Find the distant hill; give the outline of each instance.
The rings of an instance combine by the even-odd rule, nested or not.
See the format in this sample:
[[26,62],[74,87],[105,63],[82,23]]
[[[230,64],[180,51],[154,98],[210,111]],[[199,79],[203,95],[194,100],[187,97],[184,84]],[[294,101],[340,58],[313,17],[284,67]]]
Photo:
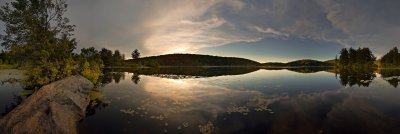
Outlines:
[[333,66],[337,63],[336,62],[335,59],[331,59],[331,60],[324,61],[324,62]]
[[223,57],[206,55],[188,54],[166,54],[168,55],[153,56],[140,58],[138,59],[133,59],[125,61],[125,65],[135,64],[151,66],[204,66],[259,66],[262,64],[261,63],[247,59],[242,58],[230,57]]
[[263,63],[263,66],[274,67],[302,67],[302,66],[306,67],[310,67],[325,66],[331,66],[335,65],[333,64],[329,61],[324,62],[315,60],[308,59],[304,59],[302,60],[298,60],[286,63],[273,62],[267,63]]
[[259,68],[257,67],[232,67],[228,68],[224,67],[167,67],[162,69],[156,68],[126,68],[108,69],[105,71],[114,72],[130,72],[135,74],[144,75],[148,75],[167,78],[178,79],[190,78],[205,77],[221,76],[228,75],[237,75],[244,74],[252,72],[259,70]]
[[261,65],[265,66],[276,67],[282,67],[286,66],[286,63],[276,62],[269,62],[268,63],[264,63]]
[[333,65],[325,62],[314,60],[306,59],[304,60],[300,60],[294,61],[287,63],[286,64],[286,65],[291,66],[331,66]]

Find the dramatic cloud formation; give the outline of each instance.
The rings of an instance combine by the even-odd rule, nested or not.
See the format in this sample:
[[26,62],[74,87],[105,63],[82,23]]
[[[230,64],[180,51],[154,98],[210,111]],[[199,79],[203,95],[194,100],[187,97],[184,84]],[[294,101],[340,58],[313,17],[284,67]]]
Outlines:
[[[306,42],[298,43],[294,41],[285,41],[292,43],[286,45],[297,50],[301,53],[315,53],[319,51],[327,51],[325,55],[315,55],[316,58],[323,56],[332,58],[338,50],[327,50],[327,48],[355,47],[369,47],[379,56],[391,48],[400,44],[400,2],[395,0],[380,1],[376,0],[354,0],[350,1],[340,0],[161,0],[119,0],[115,1],[103,0],[69,0],[69,10],[67,15],[76,26],[76,36],[80,41],[79,48],[93,46],[99,48],[104,47],[120,50],[127,55],[135,48],[140,49],[144,55],[153,55],[171,53],[198,53],[205,49],[217,48],[225,45],[238,44],[247,45],[252,43],[272,49],[275,44],[261,42],[269,39],[280,40],[295,40],[304,39],[313,43],[317,42],[321,49],[314,49],[312,52]],[[275,55],[261,55],[271,57],[273,60]],[[330,46],[326,47],[327,44],[335,44],[335,47]],[[218,51],[210,54],[219,55]],[[282,59],[285,57],[281,56],[275,59]],[[257,60],[267,60],[259,58],[253,58]]]

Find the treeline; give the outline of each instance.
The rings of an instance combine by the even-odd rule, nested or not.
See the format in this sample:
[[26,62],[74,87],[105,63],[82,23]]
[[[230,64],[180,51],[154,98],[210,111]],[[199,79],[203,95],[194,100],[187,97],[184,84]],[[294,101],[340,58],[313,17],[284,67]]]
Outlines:
[[365,67],[369,67],[374,66],[374,61],[375,63],[376,58],[372,53],[369,48],[359,48],[356,50],[352,48],[346,49],[347,48],[343,48],[340,52],[340,55],[338,60],[336,57],[335,61],[337,61],[336,64],[337,62],[336,66],[343,68]]
[[14,58],[13,58],[14,56],[9,52],[2,50],[0,53],[0,64],[16,64],[19,62]]
[[394,48],[390,50],[387,54],[383,55],[380,61],[381,66],[384,67],[400,67],[400,52],[399,54],[398,49],[399,48],[395,47]]
[[84,76],[93,82],[97,82],[100,77],[103,68],[106,67],[121,66],[125,58],[125,54],[121,54],[119,50],[115,50],[114,52],[108,49],[104,48],[103,47],[100,51],[96,50],[93,46],[88,48],[82,48],[80,54],[75,54],[74,57],[75,61],[77,61],[80,66],[79,70],[83,76]]
[[67,8],[66,2],[62,0],[57,2],[52,0],[44,1],[18,0],[19,1],[9,2],[0,8],[0,20],[4,22],[5,28],[5,34],[1,38],[2,42],[1,44],[8,52],[13,53],[14,60],[19,61],[21,66],[26,70],[27,76],[24,82],[24,86],[36,88],[40,86],[65,77],[77,73],[77,66],[72,52],[76,47],[77,41],[71,36],[75,26],[68,24],[69,19],[64,17],[63,15]]
[[103,48],[99,51],[97,50],[93,47],[88,47],[90,48],[85,48],[81,49],[80,57],[77,57],[83,60],[87,59],[85,60],[93,61],[98,63],[102,63],[105,67],[109,67],[120,66],[122,65],[125,58],[125,55],[120,53],[120,51],[118,50],[113,51],[105,48]]
[[334,64],[328,62],[324,62],[315,60],[307,59],[302,59],[304,60],[299,60],[288,62],[289,63],[273,62],[263,63],[263,66],[270,67],[325,67],[334,66]]
[[0,21],[4,22],[5,28],[5,35],[1,35],[1,44],[5,50],[0,55],[1,62],[7,64],[17,64],[21,69],[26,70],[27,78],[23,81],[26,87],[36,89],[44,85],[71,75],[79,74],[96,83],[101,74],[101,69],[105,66],[114,66],[121,65],[124,59],[124,55],[117,50],[113,52],[105,48],[100,51],[95,50],[93,47],[81,49],[81,54],[73,53],[77,45],[77,41],[73,37],[74,25],[69,25],[69,19],[63,16],[67,9],[67,5],[65,0],[47,0],[43,1],[27,0],[17,0],[19,1],[9,2],[0,8]]
[[396,67],[394,68],[400,67],[400,54],[397,47],[394,47],[387,53],[382,56],[380,60],[376,60],[376,58],[372,53],[369,48],[359,48],[356,50],[352,48],[347,49],[343,48],[340,52],[340,54],[339,58],[335,57],[335,62],[337,67],[345,68],[364,67],[377,67],[377,64],[381,66],[378,67],[387,68]]
[[151,67],[164,66],[260,66],[261,64],[255,61],[250,60],[242,58],[228,57],[223,57],[206,55],[188,54],[168,54],[166,55],[154,56],[135,59],[130,60],[126,61],[126,65],[139,65]]

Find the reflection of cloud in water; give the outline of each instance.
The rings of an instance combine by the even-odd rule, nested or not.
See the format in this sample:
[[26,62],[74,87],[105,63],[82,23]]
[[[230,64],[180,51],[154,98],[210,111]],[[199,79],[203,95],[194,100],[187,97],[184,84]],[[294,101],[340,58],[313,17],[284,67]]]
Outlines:
[[[197,81],[191,80],[180,80],[168,79],[156,78],[150,83],[144,83],[144,90],[149,93],[151,100],[156,101],[158,105],[152,105],[161,109],[170,109],[171,105],[165,103],[171,101],[176,105],[179,104],[184,107],[180,107],[180,111],[207,111],[207,113],[212,113],[212,117],[216,117],[218,113],[226,112],[227,111],[226,107],[235,104],[247,105],[255,107],[265,107],[266,104],[262,104],[253,97],[263,96],[263,94],[257,91],[238,90],[234,90],[223,87],[210,85],[206,85]],[[248,103],[253,99],[254,103]]]
[[197,102],[198,101],[208,101],[212,100],[216,101],[220,100],[222,101],[228,98],[235,96],[260,95],[261,93],[254,91],[233,90],[223,87],[211,85],[206,85],[198,81],[192,80],[181,80],[156,78],[150,83],[144,83],[144,91],[149,92],[152,97],[157,98],[169,99],[177,101]]
[[394,109],[399,109],[400,104],[399,99],[395,99],[399,102],[395,103],[392,102],[393,98],[387,93],[394,93],[389,90],[376,92],[377,89],[365,89],[354,88],[346,90],[331,91],[320,93],[306,94],[294,96],[289,99],[282,100],[272,106],[276,112],[275,117],[271,119],[272,125],[270,132],[275,133],[294,133],[298,132],[309,133],[387,133],[398,131],[396,126],[400,125],[399,119],[400,115],[392,113]]
[[[398,96],[400,90],[388,86],[382,78],[375,79],[369,87],[344,87],[334,90],[318,90],[318,92],[311,92],[299,93],[288,96],[284,95],[264,94],[254,90],[239,90],[231,89],[220,84],[213,84],[207,83],[223,79],[219,78],[207,79],[202,78],[196,79],[186,79],[182,80],[168,79],[143,76],[139,90],[129,90],[129,93],[123,94],[133,101],[135,107],[122,107],[122,112],[164,123],[168,122],[168,126],[171,126],[180,131],[190,132],[199,131],[208,132],[207,124],[212,124],[214,129],[221,133],[231,133],[238,132],[242,129],[254,126],[263,126],[260,128],[272,133],[351,133],[361,133],[396,132],[395,126],[400,125],[400,114],[392,112],[400,110],[400,99]],[[233,129],[232,126],[238,126]]]
[[[162,122],[167,121],[171,124],[168,126],[175,126],[177,130],[190,128],[193,129],[198,128],[198,125],[205,124],[209,121],[215,121],[219,116],[226,115],[225,113],[240,113],[244,116],[249,114],[253,111],[260,112],[266,111],[272,113],[271,109],[268,109],[268,105],[282,98],[283,97],[268,97],[258,91],[242,90],[235,90],[224,87],[212,85],[208,85],[206,83],[191,79],[179,80],[149,77],[143,76],[143,88],[144,94],[133,94],[129,97],[136,98],[143,97],[148,99],[143,99],[139,101],[135,101],[135,107],[124,107],[119,111],[134,116],[143,116],[148,119],[162,121]],[[146,80],[151,78],[151,82]],[[202,127],[203,131],[206,128]]]

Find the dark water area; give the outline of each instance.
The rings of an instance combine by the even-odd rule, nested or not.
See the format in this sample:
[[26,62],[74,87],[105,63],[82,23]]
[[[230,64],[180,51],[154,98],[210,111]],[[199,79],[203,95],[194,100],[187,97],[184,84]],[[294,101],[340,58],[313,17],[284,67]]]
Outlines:
[[400,77],[400,72],[396,70],[375,70],[371,69],[355,70],[337,70],[330,68],[294,68],[284,69],[280,68],[270,69],[248,68],[161,68],[157,69],[111,69],[106,71],[103,82],[107,83],[97,90],[103,96],[93,101],[92,111],[86,119],[81,123],[80,128],[81,133],[399,133],[400,119],[400,91],[397,87]]
[[[400,91],[398,87],[400,79],[400,70],[391,69],[373,70],[375,69],[338,70],[331,68],[292,68],[286,69],[278,68],[272,69],[244,68],[176,68],[144,69],[106,69],[96,91],[91,92],[91,101],[87,111],[87,118],[80,122],[79,129],[80,133],[185,133],[304,133],[308,134],[319,133],[352,133],[372,133],[399,134],[400,130]],[[0,85],[1,107],[15,102],[10,96],[21,90],[17,90],[19,86],[12,87],[6,84]]]
[[19,82],[18,80],[23,78],[23,74],[22,71],[17,70],[13,69],[0,69],[0,118],[9,112],[21,103],[26,97],[24,94],[26,92],[23,87]]

